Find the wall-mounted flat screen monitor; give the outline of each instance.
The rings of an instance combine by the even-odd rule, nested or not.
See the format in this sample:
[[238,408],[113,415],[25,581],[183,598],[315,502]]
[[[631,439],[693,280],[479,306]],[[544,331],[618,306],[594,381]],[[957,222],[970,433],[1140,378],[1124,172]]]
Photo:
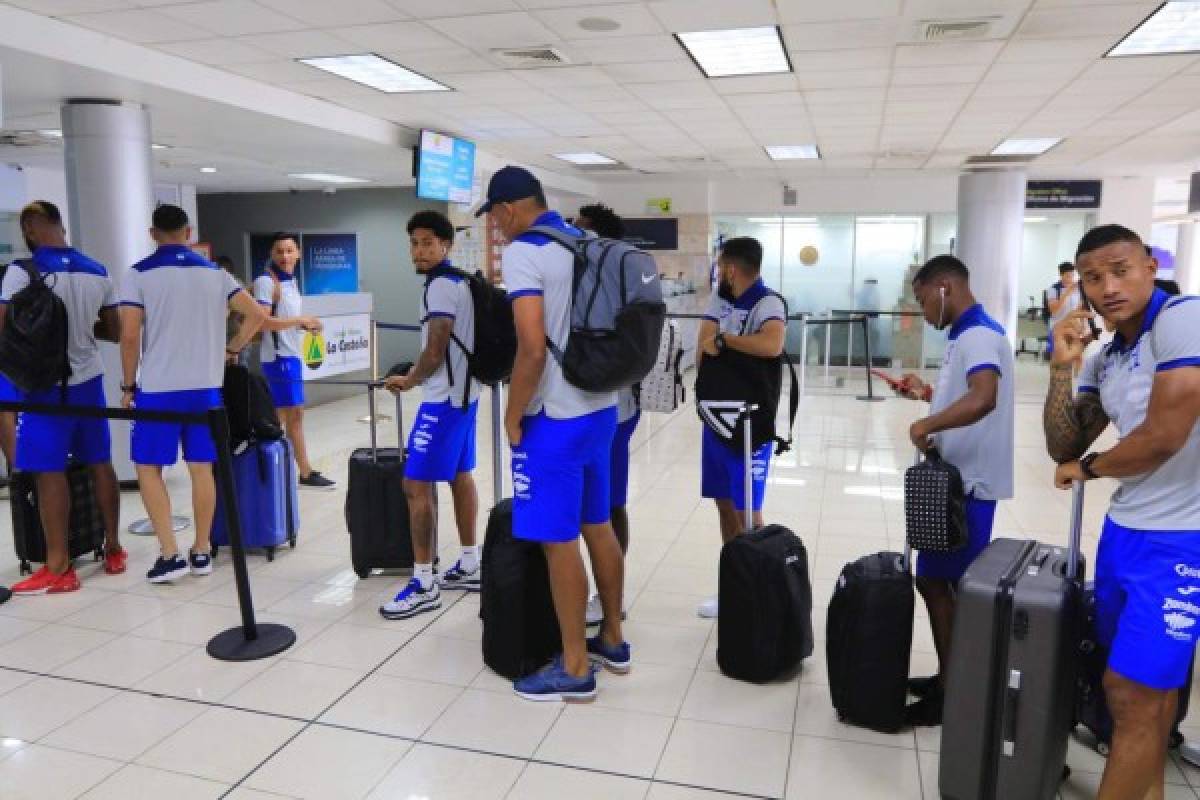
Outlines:
[[416,172],[417,185],[416,194],[422,199],[464,204],[471,203],[474,179],[475,143],[429,130],[422,130],[418,146]]

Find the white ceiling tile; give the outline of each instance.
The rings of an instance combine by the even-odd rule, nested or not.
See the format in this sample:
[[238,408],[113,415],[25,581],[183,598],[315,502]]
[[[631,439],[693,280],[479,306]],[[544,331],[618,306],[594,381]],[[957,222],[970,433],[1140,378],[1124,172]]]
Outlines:
[[1114,38],[1105,36],[1049,40],[1026,39],[1009,41],[997,59],[997,63],[1006,63],[1078,61],[1090,61],[1099,58],[1116,43]]
[[887,95],[888,102],[893,104],[934,102],[935,103],[960,102],[965,101],[970,94],[973,86],[958,84],[948,84],[939,86],[894,86],[889,89]]
[[199,25],[194,26],[182,24],[176,19],[152,10],[129,10],[65,16],[66,21],[127,41],[142,44],[151,44],[209,39],[219,34],[215,30]]
[[721,78],[711,81],[712,88],[719,94],[726,95],[753,93],[797,91],[798,87],[795,75],[791,74],[751,76]]
[[769,93],[732,95],[725,98],[727,104],[734,109],[749,113],[751,116],[760,109],[783,106],[804,106],[804,95],[797,91],[793,92],[777,92]]
[[1145,4],[1123,4],[1119,5],[1098,5],[1090,7],[1083,14],[1077,8],[1056,8],[1035,10],[1028,13],[1014,35],[1018,39],[1038,38],[1047,39],[1065,39],[1094,36],[1111,36],[1113,44],[1145,19],[1147,12]]
[[983,42],[901,45],[896,48],[895,66],[900,67],[926,67],[972,65],[986,65],[992,62],[1004,46],[1004,42],[998,41],[981,41]]
[[1055,62],[1042,61],[1006,62],[999,60],[988,69],[987,80],[1005,82],[1030,81],[1039,81],[1048,78],[1052,79],[1071,80],[1078,76],[1091,62],[1087,60],[1078,60]]
[[526,70],[521,73],[524,80],[531,85],[550,91],[583,87],[605,86],[612,87],[617,86],[616,82],[604,71],[596,67],[577,66],[530,70]]
[[[403,21],[390,23],[344,27],[331,29],[330,33],[368,51],[379,52],[403,53],[407,51],[450,49],[455,48],[455,43],[430,28],[423,23],[414,21]],[[400,63],[407,64],[408,60],[401,60]]]
[[1091,65],[1084,74],[1083,78],[1119,78],[1139,76],[1155,76],[1164,77],[1183,70],[1200,62],[1195,55],[1183,55],[1169,56],[1163,55],[1150,57],[1108,58],[1100,60]]
[[286,58],[298,58],[341,55],[347,54],[354,46],[344,39],[322,31],[309,30],[291,32],[258,34],[252,37],[242,37],[239,41],[259,47],[265,51]]
[[229,64],[222,67],[228,71],[250,78],[268,83],[298,83],[316,80],[323,77],[328,77],[328,73],[321,72],[315,68],[289,60],[277,60],[267,63],[243,64]]
[[[705,81],[689,82],[651,83],[629,86],[631,92],[661,110],[687,108],[720,107],[722,102]],[[699,104],[674,104],[673,101],[694,101]]]
[[802,90],[827,89],[870,88],[887,86],[891,74],[888,69],[855,69],[835,71],[798,71],[798,82]]
[[[586,7],[533,11],[533,16],[552,30],[560,37],[567,40],[582,39],[604,39],[668,33],[644,3],[607,6],[597,10]],[[589,19],[605,19],[615,23],[620,27],[611,31],[591,31],[581,26],[581,22]]]
[[999,81],[987,80],[980,83],[973,96],[980,99],[1013,97],[1024,98],[1047,98],[1056,93],[1066,85],[1067,81],[1061,78],[1052,80],[1040,81]]
[[898,19],[876,19],[848,22],[815,23],[798,25],[784,25],[783,30],[785,42],[789,50],[804,51],[816,50],[821,51],[848,49],[891,47],[899,37],[900,23]]
[[652,0],[649,4],[650,11],[658,18],[666,30],[673,32],[683,32],[777,25],[778,19],[771,0],[737,0],[733,2],[699,2],[695,0]]
[[832,90],[814,90],[804,92],[804,98],[810,107],[825,105],[843,106],[848,105],[874,105],[883,106],[887,93],[885,89],[877,88],[858,88],[856,89]]
[[391,5],[407,14],[420,19],[464,16],[487,13],[519,10],[520,6],[513,0],[387,0]]
[[301,94],[325,99],[338,100],[348,97],[377,95],[378,91],[367,86],[351,81],[329,76],[298,82],[277,83],[276,86]]
[[134,0],[9,0],[8,4],[49,16],[58,16],[128,9],[136,7]]
[[642,36],[617,37],[600,40],[573,40],[568,42],[564,48],[571,57],[582,62],[600,65],[609,64],[672,61],[694,67],[676,40],[672,37],[665,34]]
[[448,37],[476,50],[483,48],[519,47],[555,43],[559,37],[530,14],[523,12],[506,12],[453,18],[429,19],[428,25]]
[[[523,89],[499,89],[467,92],[463,93],[481,104],[497,105],[519,111],[523,107],[529,105],[543,105],[558,102],[557,98],[536,89],[527,87]],[[449,76],[450,86],[456,90],[460,87],[454,84],[458,76]]]
[[802,76],[807,72],[829,72],[847,70],[889,69],[892,64],[894,47],[883,47],[829,50],[823,51],[799,51],[788,53],[796,74]]
[[198,26],[226,36],[237,36],[303,29],[306,23],[278,11],[249,0],[207,0],[203,2],[164,6],[159,11],[188,25]]
[[348,19],[360,24],[387,22],[405,19],[408,15],[382,0],[337,0],[333,3],[329,0],[256,0],[262,5],[316,27],[333,27],[345,24]]
[[425,75],[440,76],[450,79],[450,75],[471,72],[478,72],[498,69],[495,65],[467,49],[451,43],[449,48],[430,50],[414,50],[410,49],[400,50],[383,49],[375,50],[382,56],[403,64]]
[[461,73],[455,75],[453,83],[455,89],[468,92],[486,92],[496,90],[513,90],[530,89],[530,85],[520,77],[522,73],[518,71],[497,71],[492,71]]
[[892,71],[892,86],[932,86],[952,84],[974,84],[980,80],[987,68],[985,64],[963,64],[948,68],[944,66],[898,67]]
[[195,62],[218,66],[262,63],[277,61],[279,57],[256,46],[250,41],[245,42],[229,38],[220,38],[168,44],[157,46],[160,50]]
[[[609,5],[620,5],[628,3],[628,0],[520,0],[520,4],[524,9],[533,10],[548,9],[570,7],[593,6],[603,7]],[[396,3],[399,0],[391,0]]]
[[663,111],[662,116],[676,123],[697,126],[701,126],[707,130],[733,130],[745,132],[745,128],[737,118],[731,115],[728,109],[722,108],[709,108],[707,109],[675,109]]
[[861,19],[876,19],[888,17],[899,17],[901,10],[901,0],[838,0],[838,2],[824,2],[820,0],[777,0],[780,17],[785,24],[792,24],[804,22]]
[[702,80],[703,76],[693,63],[687,60],[675,62],[648,62],[604,65],[603,69],[612,79],[623,85],[647,83]]

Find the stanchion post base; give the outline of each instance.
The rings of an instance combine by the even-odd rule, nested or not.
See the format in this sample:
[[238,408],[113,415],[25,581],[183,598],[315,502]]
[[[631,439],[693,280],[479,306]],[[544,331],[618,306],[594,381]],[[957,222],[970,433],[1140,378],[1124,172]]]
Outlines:
[[239,662],[257,660],[270,657],[289,649],[296,641],[296,634],[292,629],[284,625],[269,623],[257,623],[257,639],[246,640],[242,626],[226,630],[212,638],[207,645],[208,655],[218,660]]
[[867,402],[883,402],[888,398],[881,396],[875,396],[861,395],[856,397],[857,400]]

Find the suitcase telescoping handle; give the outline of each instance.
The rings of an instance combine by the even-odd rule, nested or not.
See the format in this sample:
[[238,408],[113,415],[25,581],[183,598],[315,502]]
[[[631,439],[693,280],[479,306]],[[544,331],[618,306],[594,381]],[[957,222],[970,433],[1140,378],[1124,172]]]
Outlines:
[[743,424],[744,463],[744,524],[746,532],[754,530],[753,517],[753,454],[752,431],[752,414],[759,409],[756,404],[744,403],[741,408],[741,417]]
[[1067,574],[1069,578],[1075,579],[1082,583],[1085,576],[1080,573],[1080,559],[1085,493],[1083,481],[1075,481],[1072,488],[1072,500],[1071,525],[1069,533],[1067,562]]

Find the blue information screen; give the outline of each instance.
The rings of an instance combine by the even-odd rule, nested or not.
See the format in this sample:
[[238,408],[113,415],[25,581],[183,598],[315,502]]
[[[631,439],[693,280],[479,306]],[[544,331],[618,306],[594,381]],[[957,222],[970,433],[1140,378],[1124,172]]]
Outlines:
[[475,143],[431,131],[425,130],[421,132],[418,160],[417,196],[425,199],[464,204],[471,202],[474,177]]
[[302,287],[305,295],[358,292],[358,268],[357,235],[353,233],[307,233],[302,236],[302,258],[301,267],[303,274]]

